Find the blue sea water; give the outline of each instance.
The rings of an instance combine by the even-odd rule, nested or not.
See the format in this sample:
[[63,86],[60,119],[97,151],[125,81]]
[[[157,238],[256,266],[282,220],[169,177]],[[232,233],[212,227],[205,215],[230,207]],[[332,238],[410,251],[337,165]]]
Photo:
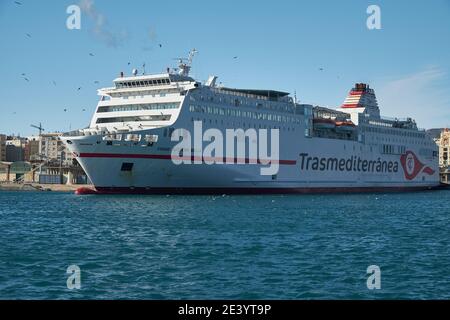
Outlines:
[[[0,299],[309,299],[450,299],[450,190],[417,193],[278,196],[78,196],[66,193],[40,192],[0,192]],[[367,289],[367,268],[372,264],[381,268],[381,290]],[[81,289],[67,289],[67,267],[74,264],[81,268]]]

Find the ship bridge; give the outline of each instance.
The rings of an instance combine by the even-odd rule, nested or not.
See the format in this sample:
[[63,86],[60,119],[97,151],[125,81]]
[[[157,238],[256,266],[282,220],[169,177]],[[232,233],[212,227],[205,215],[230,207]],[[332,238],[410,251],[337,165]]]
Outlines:
[[196,82],[193,78],[188,76],[169,73],[162,74],[146,75],[140,76],[124,77],[120,77],[114,80],[115,88],[118,89],[127,88],[150,87],[160,86],[183,82]]
[[240,95],[252,98],[256,98],[265,100],[276,101],[281,101],[284,99],[288,98],[289,94],[290,93],[280,91],[270,90],[266,90],[244,89],[237,89],[233,88],[219,87],[220,91],[227,93],[231,93],[236,95]]

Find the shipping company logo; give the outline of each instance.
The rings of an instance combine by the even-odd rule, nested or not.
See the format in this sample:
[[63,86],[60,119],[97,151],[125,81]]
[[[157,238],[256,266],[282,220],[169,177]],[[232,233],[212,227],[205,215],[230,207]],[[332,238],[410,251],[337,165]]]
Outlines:
[[400,160],[405,174],[405,178],[408,180],[412,180],[417,177],[417,175],[421,173],[421,172],[425,173],[429,175],[434,175],[435,171],[429,167],[427,167],[422,163],[419,160],[415,154],[411,151],[407,151],[406,153],[401,156]]

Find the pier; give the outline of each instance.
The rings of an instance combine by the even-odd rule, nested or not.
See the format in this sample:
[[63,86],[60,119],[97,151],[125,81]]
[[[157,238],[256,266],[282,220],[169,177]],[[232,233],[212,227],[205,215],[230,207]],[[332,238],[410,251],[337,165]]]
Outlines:
[[20,161],[18,162],[0,162],[0,190],[19,191],[50,191],[71,192],[82,186],[91,187],[90,182],[82,169],[79,165],[63,166],[53,166],[46,163],[32,163]]

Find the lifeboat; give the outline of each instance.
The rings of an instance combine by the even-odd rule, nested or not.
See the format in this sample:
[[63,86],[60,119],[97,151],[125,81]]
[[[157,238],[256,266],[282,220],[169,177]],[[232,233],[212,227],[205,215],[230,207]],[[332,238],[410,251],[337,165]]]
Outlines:
[[336,122],[335,121],[331,119],[321,118],[314,118],[313,121],[314,127],[322,129],[331,129],[335,128],[336,124]]
[[336,124],[336,128],[339,129],[349,131],[354,131],[356,129],[356,125],[353,122],[349,121],[337,121]]

